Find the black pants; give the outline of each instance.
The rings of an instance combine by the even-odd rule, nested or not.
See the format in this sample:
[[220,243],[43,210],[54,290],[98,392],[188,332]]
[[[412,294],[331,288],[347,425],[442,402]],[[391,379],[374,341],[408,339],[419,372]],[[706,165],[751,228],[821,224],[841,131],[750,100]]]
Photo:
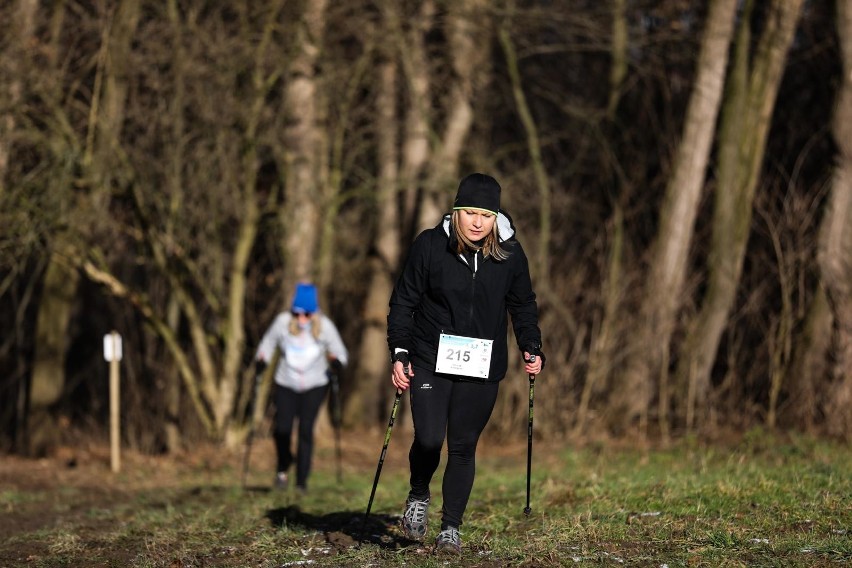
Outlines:
[[275,394],[276,414],[274,436],[277,453],[277,472],[286,472],[294,460],[291,448],[291,438],[294,419],[298,418],[298,438],[296,460],[296,487],[306,487],[308,476],[310,472],[313,449],[313,433],[315,421],[327,390],[327,385],[317,387],[301,393],[276,384]]
[[423,499],[430,495],[429,484],[439,464],[442,446],[446,434],[448,458],[442,485],[443,506],[442,529],[448,526],[459,527],[472,489],[475,473],[475,452],[479,438],[490,417],[496,401],[499,383],[480,383],[463,381],[444,375],[436,376],[432,370],[417,367],[410,389],[411,405],[414,428],[414,439],[409,453],[411,497]]

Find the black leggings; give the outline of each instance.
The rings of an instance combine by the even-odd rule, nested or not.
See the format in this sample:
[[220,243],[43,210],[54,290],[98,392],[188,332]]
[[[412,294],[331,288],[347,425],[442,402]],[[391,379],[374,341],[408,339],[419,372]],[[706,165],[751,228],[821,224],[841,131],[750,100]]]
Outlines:
[[313,436],[314,424],[327,390],[327,385],[314,388],[300,393],[286,387],[276,384],[275,395],[276,413],[274,435],[277,453],[277,472],[286,472],[294,460],[291,450],[291,436],[294,418],[298,418],[298,443],[296,461],[296,486],[301,487],[306,487],[311,465],[311,460],[313,449]]
[[478,440],[490,417],[496,401],[499,383],[477,383],[458,380],[442,374],[436,376],[432,370],[416,367],[410,389],[411,405],[414,428],[414,439],[409,453],[411,497],[423,499],[430,496],[429,484],[439,464],[442,446],[446,433],[448,457],[442,484],[443,505],[442,530],[448,526],[459,527],[472,489],[475,473],[475,453]]

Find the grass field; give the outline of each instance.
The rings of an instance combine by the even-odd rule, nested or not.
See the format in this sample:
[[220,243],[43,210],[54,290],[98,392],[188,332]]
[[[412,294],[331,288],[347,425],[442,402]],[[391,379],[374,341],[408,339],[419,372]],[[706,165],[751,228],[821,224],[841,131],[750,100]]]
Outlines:
[[256,441],[247,488],[241,486],[242,452],[230,454],[214,448],[202,448],[176,459],[124,454],[121,474],[110,473],[108,455],[97,449],[69,451],[53,460],[28,461],[6,456],[0,463],[0,566],[269,567],[304,566],[706,566],[835,566],[852,564],[852,451],[850,447],[806,438],[779,438],[758,431],[726,445],[706,446],[686,440],[669,449],[641,449],[605,445],[579,448],[536,442],[532,482],[532,514],[525,518],[526,444],[482,444],[476,482],[462,530],[464,549],[461,557],[436,556],[430,548],[440,519],[440,477],[434,481],[429,541],[423,545],[404,540],[396,527],[406,491],[406,451],[410,439],[404,432],[394,436],[369,520],[364,517],[383,434],[345,434],[341,482],[337,478],[334,447],[329,440],[319,444],[309,494],[271,491],[271,441]]

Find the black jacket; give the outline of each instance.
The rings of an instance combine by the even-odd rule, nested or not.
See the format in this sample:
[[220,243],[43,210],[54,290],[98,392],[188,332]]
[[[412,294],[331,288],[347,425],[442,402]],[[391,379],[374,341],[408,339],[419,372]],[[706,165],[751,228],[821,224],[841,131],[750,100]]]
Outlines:
[[510,254],[508,259],[498,262],[491,258],[483,258],[481,251],[466,257],[453,252],[449,215],[436,227],[423,231],[412,244],[407,261],[392,293],[388,318],[388,344],[392,358],[397,348],[406,349],[413,364],[435,369],[440,333],[494,340],[488,382],[498,381],[505,377],[507,369],[507,312],[511,315],[516,341],[521,351],[532,345],[539,347],[541,343],[536,298],[532,288],[527,259],[519,242],[514,239],[514,228],[509,216],[500,211],[497,222],[501,241]]

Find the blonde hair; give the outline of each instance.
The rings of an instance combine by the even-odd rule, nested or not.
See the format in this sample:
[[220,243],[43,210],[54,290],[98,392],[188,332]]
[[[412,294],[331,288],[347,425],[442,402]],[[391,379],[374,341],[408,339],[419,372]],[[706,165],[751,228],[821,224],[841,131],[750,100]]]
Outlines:
[[[318,340],[321,332],[321,319],[318,312],[315,312],[310,315],[310,330],[311,334],[315,340]],[[291,335],[298,335],[301,330],[300,330],[297,317],[293,315],[289,323],[288,330]]]
[[456,253],[461,254],[465,249],[470,250],[481,250],[484,257],[491,256],[494,260],[499,261],[506,260],[509,256],[509,252],[500,245],[498,224],[496,218],[491,231],[483,240],[482,245],[477,245],[465,236],[461,230],[459,218],[459,210],[453,210],[451,217],[452,228],[456,238]]

